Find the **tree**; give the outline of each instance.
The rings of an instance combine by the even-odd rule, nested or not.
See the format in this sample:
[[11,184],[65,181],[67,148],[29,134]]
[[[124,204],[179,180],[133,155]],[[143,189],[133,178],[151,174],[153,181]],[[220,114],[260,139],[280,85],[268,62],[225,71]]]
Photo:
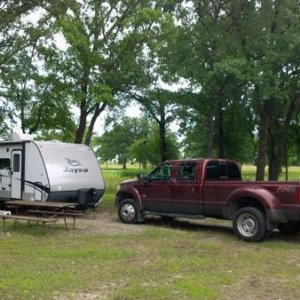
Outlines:
[[48,19],[43,17],[36,23],[31,22],[27,17],[33,9],[38,7],[38,3],[8,0],[1,2],[2,9],[0,14],[4,21],[0,26],[0,51],[1,55],[0,62],[0,99],[9,122],[6,119],[6,127],[11,127],[16,124],[20,124],[22,131],[32,134],[42,130],[47,131],[51,129],[57,130],[62,132],[71,131],[73,124],[73,120],[71,114],[68,109],[68,102],[58,97],[54,87],[54,83],[53,79],[46,76],[46,70],[44,70],[40,56],[40,50],[44,44],[47,44],[48,37],[51,41],[52,32],[49,28],[48,23]]
[[[183,119],[181,133],[187,132],[190,136],[191,131],[199,133],[193,135],[193,139],[198,142],[199,147],[198,155],[211,157],[213,156],[221,158],[227,156],[245,161],[249,156],[243,154],[244,149],[248,148],[252,140],[252,119],[250,103],[246,95],[251,85],[249,81],[252,66],[245,58],[243,52],[243,44],[240,35],[241,24],[246,24],[245,15],[249,5],[244,1],[210,1],[191,1],[189,6],[180,6],[180,17],[174,39],[170,39],[166,60],[170,65],[169,70],[188,80],[190,84],[190,89],[185,91],[179,99],[181,108],[178,113]],[[231,131],[234,126],[236,139]],[[246,119],[245,127],[240,124]],[[236,148],[233,143],[240,145]],[[187,141],[188,144],[195,141]]]
[[[151,127],[151,130],[148,136],[137,140],[130,146],[130,150],[131,156],[145,168],[148,163],[152,165],[158,165],[161,161],[161,154],[160,156],[161,142],[160,131],[158,125],[154,122]],[[165,155],[166,159],[177,159],[180,157],[179,148],[175,135],[171,132],[167,130],[165,138],[166,146],[166,151]]]
[[160,156],[160,161],[164,161],[168,158],[167,139],[167,132],[169,124],[174,120],[174,116],[175,104],[174,97],[176,97],[176,94],[172,92],[158,88],[151,88],[150,86],[149,90],[140,91],[140,95],[136,93],[131,93],[131,95],[137,102],[141,104],[144,115],[148,117],[157,123],[159,131],[159,136],[160,146],[159,150]]
[[[182,5],[180,9],[180,16],[175,37],[168,47],[168,61],[172,62],[170,69],[178,75],[188,79],[195,88],[191,89],[194,99],[182,100],[184,114],[189,120],[188,124],[193,124],[194,129],[199,128],[204,134],[199,133],[199,142],[203,135],[206,142],[197,143],[206,147],[206,154],[220,157],[229,156],[234,158],[247,159],[241,155],[245,149],[253,148],[254,142],[253,133],[258,132],[257,161],[257,179],[263,179],[267,155],[269,155],[270,179],[277,179],[279,174],[287,143],[286,137],[290,127],[298,101],[298,93],[295,83],[298,78],[299,63],[298,54],[299,44],[296,34],[299,24],[299,8],[294,1],[218,1],[205,0],[201,1],[190,1],[191,6]],[[238,143],[238,147],[231,146]],[[178,40],[185,41],[179,44]]]
[[4,64],[0,67],[1,73],[1,79],[0,96],[8,111],[11,117],[12,122],[19,122],[23,133],[27,132],[31,134],[35,133],[41,130],[59,129],[63,131],[69,131],[73,126],[73,122],[72,117],[68,109],[68,102],[63,100],[58,97],[51,81],[42,74],[38,65],[38,49],[40,41],[38,37],[34,44],[29,47],[20,50],[17,55],[12,57]]
[[15,55],[21,50],[25,48],[30,42],[30,37],[24,35],[22,40],[19,39],[20,32],[26,32],[28,28],[22,24],[21,24],[20,20],[22,16],[30,11],[35,5],[30,4],[15,0],[3,0],[0,4],[0,74],[0,106],[1,114],[0,123],[1,125],[0,130],[1,134],[5,134],[10,126],[8,119],[12,120],[13,118],[11,114],[10,106],[9,104],[3,95],[3,89],[7,88],[2,86],[3,69],[1,67],[5,64]]
[[[32,3],[28,1],[10,0],[2,0],[0,4],[0,55],[0,66],[13,56],[18,53],[19,50],[27,46],[31,42],[30,36],[24,34],[27,33],[27,27],[21,22],[20,18],[28,13],[38,5],[36,3]],[[22,41],[18,38],[21,31],[23,32],[23,37]]]
[[128,158],[133,158],[130,154],[130,147],[135,141],[145,137],[149,135],[149,123],[146,119],[132,118],[128,117],[124,117],[119,120],[109,119],[107,120],[106,129],[104,133],[101,137],[95,139],[94,146],[98,148],[97,151],[97,155],[104,161],[111,160],[117,158],[122,165],[125,170]]
[[89,0],[84,2],[80,1],[67,2],[63,1],[55,1],[55,3],[42,2],[40,6],[44,8],[45,12],[55,18],[54,29],[63,35],[66,45],[66,49],[61,49],[54,43],[44,49],[46,65],[52,74],[57,74],[57,80],[64,84],[64,91],[72,102],[80,111],[79,123],[76,132],[75,143],[82,143],[84,138],[85,144],[90,144],[91,138],[96,120],[104,110],[117,104],[116,96],[119,91],[137,86],[141,86],[148,80],[144,57],[150,43],[155,41],[160,23],[165,21],[161,7],[152,1],[133,1],[129,2],[108,0],[104,1]]
[[256,179],[263,181],[267,155],[269,158],[269,180],[278,180],[284,156],[290,124],[293,118],[295,109],[299,100],[298,90],[295,84],[299,77],[299,43],[295,36],[299,29],[299,8],[295,2],[291,1],[260,1],[259,6],[255,6],[251,14],[253,19],[255,18],[255,23],[253,22],[252,34],[245,39],[245,54],[248,60],[253,62],[255,74],[252,80],[253,84],[252,103],[253,110],[257,116],[258,130],[258,150]]

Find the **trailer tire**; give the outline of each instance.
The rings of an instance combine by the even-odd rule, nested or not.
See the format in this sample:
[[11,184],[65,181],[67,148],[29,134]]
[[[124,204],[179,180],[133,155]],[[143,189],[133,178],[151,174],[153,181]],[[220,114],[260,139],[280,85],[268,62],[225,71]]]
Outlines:
[[288,223],[283,223],[278,225],[278,227],[277,227],[280,232],[285,235],[296,235],[300,230],[300,226],[299,222],[286,222]]
[[262,240],[267,236],[266,220],[264,215],[262,211],[254,207],[245,207],[238,210],[235,214],[233,218],[233,227],[234,231],[237,236],[245,241],[252,242],[257,242]]
[[131,199],[125,199],[119,203],[118,210],[118,215],[120,219],[123,223],[129,224],[133,224],[138,222],[138,214],[139,212],[136,203]]

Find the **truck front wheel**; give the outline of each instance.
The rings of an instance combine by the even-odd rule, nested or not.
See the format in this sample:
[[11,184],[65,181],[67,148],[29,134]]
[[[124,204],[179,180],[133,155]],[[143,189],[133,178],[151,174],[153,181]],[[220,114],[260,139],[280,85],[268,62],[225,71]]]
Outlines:
[[257,242],[262,240],[266,235],[267,231],[266,224],[266,220],[264,214],[259,209],[252,207],[244,207],[236,212],[233,218],[233,227],[235,234],[245,241],[253,242]]
[[137,206],[133,200],[131,199],[125,199],[119,204],[118,211],[118,215],[120,219],[123,223],[132,224],[137,222],[138,218],[138,213]]

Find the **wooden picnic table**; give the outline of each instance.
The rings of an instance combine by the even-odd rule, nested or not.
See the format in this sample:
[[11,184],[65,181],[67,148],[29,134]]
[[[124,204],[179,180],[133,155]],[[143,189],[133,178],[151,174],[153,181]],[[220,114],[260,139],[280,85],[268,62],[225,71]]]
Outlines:
[[[25,209],[25,212],[30,214],[39,215],[34,218],[38,221],[39,216],[41,216],[41,222],[43,222],[42,219],[47,221],[47,218],[55,218],[59,216],[63,217],[66,230],[68,226],[66,218],[71,216],[73,219],[73,228],[75,228],[75,218],[79,216],[84,216],[84,212],[76,211],[73,209],[79,204],[77,203],[65,202],[43,201],[14,200],[10,200],[5,203],[7,206],[15,209],[17,214],[10,217],[6,217],[6,219],[11,219],[15,216],[19,216],[18,213],[18,209],[21,208]],[[26,216],[29,220],[34,217],[30,216],[21,215],[21,218],[16,218],[14,219],[26,220]],[[5,221],[5,216],[1,218]]]

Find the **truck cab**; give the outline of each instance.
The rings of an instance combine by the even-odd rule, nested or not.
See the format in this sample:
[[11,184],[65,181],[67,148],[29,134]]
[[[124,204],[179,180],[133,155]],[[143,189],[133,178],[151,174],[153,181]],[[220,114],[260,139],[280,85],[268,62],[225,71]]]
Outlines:
[[185,215],[201,215],[205,210],[203,206],[205,202],[204,196],[208,196],[217,199],[219,194],[214,189],[215,183],[221,180],[232,180],[241,181],[241,174],[240,169],[236,163],[232,161],[218,160],[203,160],[196,159],[192,160],[181,160],[167,161],[159,165],[147,176],[140,175],[136,181],[126,181],[120,185],[120,189],[117,194],[117,206],[120,199],[124,198],[124,192],[127,196],[136,200],[144,212],[151,212],[157,214],[174,214],[180,216]]

